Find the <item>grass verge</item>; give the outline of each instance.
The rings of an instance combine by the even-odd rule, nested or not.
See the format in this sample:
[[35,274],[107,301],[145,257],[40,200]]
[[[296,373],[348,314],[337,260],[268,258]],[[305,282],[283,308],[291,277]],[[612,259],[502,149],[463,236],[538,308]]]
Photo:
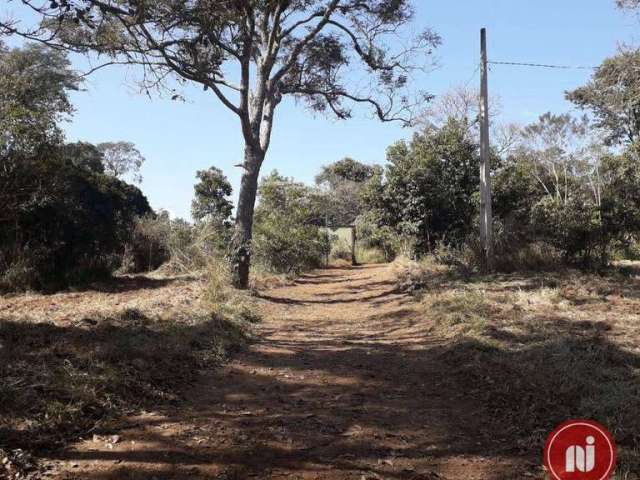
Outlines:
[[543,274],[535,273],[483,276],[460,276],[454,271],[427,259],[421,264],[405,262],[399,266],[399,276],[404,287],[414,289],[421,298],[425,316],[429,316],[432,332],[442,339],[441,355],[452,367],[456,381],[461,383],[480,407],[478,414],[491,419],[512,453],[539,455],[547,435],[558,423],[573,418],[588,418],[601,422],[611,430],[619,446],[618,479],[632,479],[640,469],[640,348],[640,278],[613,274],[603,276],[570,271]]
[[[140,299],[150,294],[147,290],[125,293],[141,304],[140,308],[118,308],[113,305],[122,302],[122,295],[116,294],[105,298],[112,303],[112,311],[90,316],[50,320],[46,318],[18,317],[0,318],[0,456],[0,460],[6,460],[0,467],[0,473],[18,474],[22,464],[29,464],[27,453],[58,448],[80,436],[93,433],[108,433],[117,418],[144,409],[157,409],[178,402],[203,370],[215,367],[231,353],[244,345],[250,337],[250,322],[258,321],[249,298],[228,288],[224,278],[215,269],[208,274],[208,280],[189,287],[188,292],[202,291],[202,302],[186,299],[172,307],[165,303],[147,308]],[[163,298],[177,293],[168,286]],[[79,303],[86,297],[75,294]],[[43,296],[42,302],[51,301]]]

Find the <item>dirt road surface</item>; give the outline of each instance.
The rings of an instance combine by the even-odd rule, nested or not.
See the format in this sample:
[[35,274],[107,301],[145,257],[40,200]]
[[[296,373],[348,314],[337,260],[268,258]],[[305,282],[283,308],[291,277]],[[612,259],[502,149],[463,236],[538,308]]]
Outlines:
[[540,470],[535,459],[525,458],[506,442],[500,430],[475,413],[480,410],[473,396],[466,391],[464,383],[448,374],[451,367],[442,360],[440,341],[431,335],[429,322],[421,317],[416,299],[398,290],[391,267],[378,265],[321,270],[301,277],[293,285],[260,292],[264,321],[260,323],[257,342],[227,365],[206,375],[184,404],[156,412],[146,412],[130,420],[111,442],[91,438],[70,448],[57,458],[60,466],[56,479],[296,479],[357,480],[376,479],[449,480],[538,478]]

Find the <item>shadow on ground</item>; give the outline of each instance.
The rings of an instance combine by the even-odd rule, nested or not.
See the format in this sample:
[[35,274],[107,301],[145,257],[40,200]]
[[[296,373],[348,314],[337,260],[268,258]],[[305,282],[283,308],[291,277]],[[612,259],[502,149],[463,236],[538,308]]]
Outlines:
[[245,333],[238,325],[216,318],[191,318],[190,322],[150,319],[137,310],[129,309],[111,317],[84,318],[75,325],[60,326],[44,321],[35,324],[32,320],[0,319],[0,448],[51,449],[88,432],[98,433],[116,417],[140,408],[158,407],[176,402],[196,379],[199,369],[213,366],[231,349],[244,343]]
[[[517,335],[498,329],[487,333],[501,340],[495,344],[464,337],[445,342],[434,337],[431,324],[422,317],[410,297],[392,287],[390,280],[370,283],[369,272],[378,275],[380,271],[368,268],[309,275],[298,286],[281,288],[262,295],[271,316],[262,329],[263,339],[229,366],[209,376],[192,393],[187,405],[134,419],[122,442],[111,449],[89,444],[59,454],[57,458],[76,465],[61,478],[122,479],[213,478],[217,479],[280,478],[319,479],[521,479],[526,474],[542,478],[540,456],[546,434],[567,418],[588,416],[610,425],[609,413],[616,413],[616,425],[626,425],[615,432],[618,443],[631,450],[637,447],[637,413],[640,408],[637,378],[640,358],[609,342],[600,323],[576,323],[562,316],[550,317],[539,323],[546,330]],[[344,279],[360,288],[344,292]],[[333,291],[337,298],[328,301],[322,300]],[[586,374],[591,381],[579,381]]]

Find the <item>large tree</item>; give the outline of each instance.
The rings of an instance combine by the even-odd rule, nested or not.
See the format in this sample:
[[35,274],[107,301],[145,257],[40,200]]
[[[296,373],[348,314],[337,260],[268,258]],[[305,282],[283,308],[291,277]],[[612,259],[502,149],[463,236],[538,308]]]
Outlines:
[[233,204],[229,198],[232,193],[232,187],[224,173],[218,167],[211,167],[207,170],[199,171],[195,174],[199,182],[194,185],[194,190],[195,196],[192,202],[192,217],[197,222],[208,222],[217,226],[230,225],[229,221],[231,217],[233,209]]
[[347,157],[331,164],[323,166],[321,172],[315,177],[316,184],[322,188],[324,195],[323,208],[325,216],[323,223],[333,227],[352,225],[358,216],[364,209],[361,193],[366,184],[374,175],[382,170],[379,166],[367,165]]
[[410,142],[400,141],[387,149],[387,164],[384,181],[374,177],[365,195],[369,206],[379,212],[382,223],[394,227],[401,235],[415,238],[418,253],[429,251],[439,242],[456,245],[460,245],[473,230],[474,219],[477,215],[477,193],[479,186],[479,147],[469,136],[465,125],[452,118],[442,128],[428,128],[422,132],[416,133]]
[[6,49],[0,42],[0,157],[6,159],[18,152],[31,153],[40,146],[46,144],[54,144],[61,141],[63,135],[57,123],[68,118],[73,111],[67,92],[79,89],[80,79],[70,68],[70,63],[64,53],[47,48],[43,45],[29,44],[21,48]]
[[127,176],[131,177],[135,183],[142,183],[142,176],[140,172],[142,165],[145,161],[145,158],[132,142],[120,141],[117,142],[105,142],[97,145],[97,148],[103,156],[103,163],[105,173],[114,177],[122,179]]
[[20,0],[22,4],[43,16],[45,21],[41,26],[27,31],[11,20],[3,21],[4,31],[59,44],[83,52],[93,51],[110,57],[108,63],[138,64],[144,68],[145,87],[164,85],[172,75],[186,82],[195,82],[209,90],[238,118],[245,144],[243,171],[237,208],[232,261],[235,285],[245,288],[248,283],[253,217],[259,172],[270,143],[275,113],[284,95],[291,95],[305,102],[313,110],[332,114],[341,119],[350,118],[352,105],[359,104],[371,106],[379,120],[411,122],[411,107],[425,99],[421,94],[414,99],[407,92],[408,78],[428,65],[428,57],[440,38],[429,30],[402,42],[402,32],[413,16],[410,0],[182,0],[157,0],[150,2],[135,0],[60,0],[56,1]]
[[594,114],[597,126],[603,129],[607,135],[606,139],[608,144],[627,144],[636,142],[640,136],[640,82],[638,73],[640,68],[640,49],[635,50],[621,50],[617,56],[606,59],[595,72],[590,82],[584,86],[567,93],[567,98],[581,108],[589,110]]

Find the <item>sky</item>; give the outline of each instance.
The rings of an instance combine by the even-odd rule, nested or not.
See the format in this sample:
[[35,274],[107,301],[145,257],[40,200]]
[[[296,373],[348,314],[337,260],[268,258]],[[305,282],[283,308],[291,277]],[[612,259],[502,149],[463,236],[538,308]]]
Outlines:
[[[86,83],[84,91],[71,94],[76,111],[72,121],[64,125],[68,140],[94,143],[123,140],[134,142],[146,158],[142,172],[144,179],[141,187],[154,209],[164,208],[174,216],[189,218],[196,171],[218,166],[231,180],[236,196],[241,170],[235,166],[242,160],[243,144],[237,117],[220,104],[212,94],[197,87],[186,89],[186,103],[142,95],[135,87],[136,71],[113,66],[93,74]],[[638,45],[640,38],[640,19],[616,9],[613,0],[415,0],[416,9],[415,28],[429,26],[441,36],[443,43],[434,53],[439,67],[414,86],[438,96],[457,86],[478,86],[479,78],[476,69],[479,62],[479,30],[485,26],[488,31],[489,60],[569,65],[597,66],[622,44]],[[386,148],[394,142],[412,136],[411,130],[372,119],[367,110],[356,110],[353,120],[337,121],[314,115],[292,101],[285,101],[277,111],[272,143],[262,170],[263,176],[274,170],[310,184],[322,166],[348,156],[366,163],[384,163]],[[497,121],[528,124],[545,112],[561,113],[574,110],[564,99],[564,92],[586,83],[592,71],[576,69],[568,70],[492,65],[489,74],[490,95],[500,98],[501,113]],[[0,6],[1,13],[13,8]]]

